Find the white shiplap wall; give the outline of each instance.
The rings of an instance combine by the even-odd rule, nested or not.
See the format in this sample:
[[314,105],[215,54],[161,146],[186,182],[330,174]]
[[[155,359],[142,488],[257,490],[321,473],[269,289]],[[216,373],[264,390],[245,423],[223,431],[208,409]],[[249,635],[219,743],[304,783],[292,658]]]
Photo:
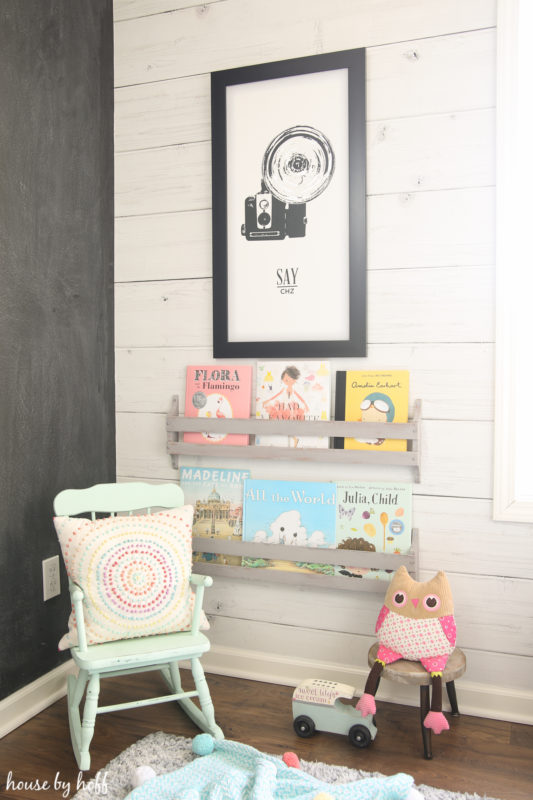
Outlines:
[[[493,429],[495,89],[495,0],[273,0],[266,15],[259,0],[115,0],[117,460],[118,479],[175,480],[176,474],[166,453],[165,418],[173,392],[183,396],[186,364],[211,360],[210,71],[355,47],[367,47],[368,193],[368,358],[333,360],[333,368],[407,368],[411,376],[411,398],[423,398],[423,481],[415,487],[414,522],[420,528],[422,577],[444,567],[453,586],[460,643],[468,655],[468,671],[459,688],[464,712],[532,722],[533,700],[530,677],[533,666],[533,527],[491,520]],[[343,680],[362,689],[367,671],[366,655],[382,596],[329,590],[312,595],[301,588],[218,579],[207,597],[213,647],[205,663],[214,671],[288,683],[313,675]],[[334,468],[288,465],[287,478],[410,478],[387,469]],[[380,697],[416,704],[416,692],[381,683]],[[276,466],[242,461],[258,477],[273,477]]]

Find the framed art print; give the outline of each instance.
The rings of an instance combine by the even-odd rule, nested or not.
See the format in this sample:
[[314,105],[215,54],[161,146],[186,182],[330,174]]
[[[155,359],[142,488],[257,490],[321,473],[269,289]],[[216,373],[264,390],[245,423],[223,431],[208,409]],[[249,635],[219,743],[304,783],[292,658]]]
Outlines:
[[366,355],[366,151],[365,128],[365,50],[357,49],[217,72],[211,74],[213,189],[213,307],[214,357],[333,357]]

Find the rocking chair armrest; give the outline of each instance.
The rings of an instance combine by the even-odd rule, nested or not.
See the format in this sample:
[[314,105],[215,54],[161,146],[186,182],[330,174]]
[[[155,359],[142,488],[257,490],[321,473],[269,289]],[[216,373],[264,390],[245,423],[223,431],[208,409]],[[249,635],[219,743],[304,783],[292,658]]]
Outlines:
[[81,653],[87,652],[87,645],[83,609],[83,605],[84,593],[82,588],[77,584],[69,580],[69,590],[74,611],[74,613],[78,635],[78,646]]
[[210,587],[213,583],[212,576],[191,574],[190,579],[191,585],[195,586],[195,599],[194,608],[191,626],[191,632],[194,636],[198,633],[203,603],[204,587]]

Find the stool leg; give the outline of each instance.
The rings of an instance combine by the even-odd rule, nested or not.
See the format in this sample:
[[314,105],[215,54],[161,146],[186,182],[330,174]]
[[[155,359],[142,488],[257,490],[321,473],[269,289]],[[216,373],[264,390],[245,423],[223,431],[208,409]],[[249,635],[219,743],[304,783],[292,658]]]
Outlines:
[[449,700],[451,707],[451,712],[452,716],[460,716],[457,699],[454,680],[453,680],[446,683],[446,687]]
[[427,759],[432,759],[431,734],[431,730],[424,726],[424,721],[429,711],[430,703],[429,695],[430,691],[429,685],[420,685],[420,711],[422,735],[424,751],[424,757]]

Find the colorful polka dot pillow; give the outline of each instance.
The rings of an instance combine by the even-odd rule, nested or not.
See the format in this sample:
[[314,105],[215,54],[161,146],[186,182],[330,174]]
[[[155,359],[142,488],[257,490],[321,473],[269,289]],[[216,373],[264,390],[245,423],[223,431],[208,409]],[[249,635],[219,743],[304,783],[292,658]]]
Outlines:
[[[191,543],[193,507],[189,505],[146,515],[108,517],[92,521],[78,518],[56,517],[54,522],[69,578],[83,589],[84,595],[83,607],[87,641],[88,645],[128,638],[191,630],[194,596],[189,583],[192,561]],[[59,641],[59,650],[78,645],[76,622],[73,612],[69,620],[69,632]],[[209,627],[202,611],[202,627]]]

